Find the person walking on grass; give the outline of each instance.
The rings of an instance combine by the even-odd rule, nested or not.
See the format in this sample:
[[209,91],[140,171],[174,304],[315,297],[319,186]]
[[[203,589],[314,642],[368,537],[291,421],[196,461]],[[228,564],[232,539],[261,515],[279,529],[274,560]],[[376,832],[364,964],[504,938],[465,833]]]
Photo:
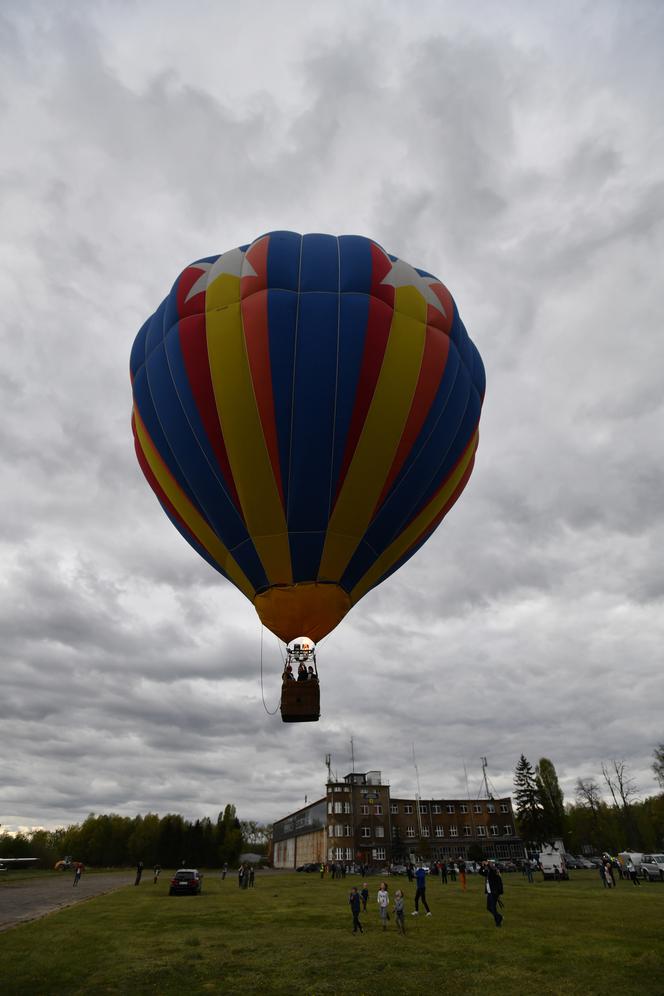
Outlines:
[[461,856],[458,861],[459,877],[462,891],[467,892],[466,871],[466,864],[463,858]]
[[136,876],[134,884],[137,887],[140,883],[144,866],[142,861],[138,861],[136,871]]
[[367,909],[367,904],[369,896],[368,884],[364,881],[363,886],[360,894],[362,903],[362,909],[365,913]]
[[349,902],[351,909],[353,920],[353,933],[363,933],[363,928],[359,920],[360,908],[360,896],[356,887],[352,887],[349,897]]
[[159,864],[155,864],[153,872],[153,884],[157,885],[160,875],[161,871],[161,867]]
[[81,877],[82,871],[82,865],[79,861],[75,867],[75,872],[73,884],[74,887],[78,886]]
[[432,915],[426,899],[426,872],[420,864],[416,871],[415,876],[417,887],[415,897],[415,909],[411,915],[415,916],[419,915],[419,901],[421,900],[423,905],[426,910],[426,916],[428,917]]
[[486,907],[489,912],[494,918],[496,927],[502,927],[503,916],[498,909],[498,905],[502,905],[501,897],[503,893],[503,885],[502,878],[495,865],[492,859],[487,861],[483,861],[480,870],[480,874],[484,876],[485,882]]
[[627,860],[626,867],[627,873],[629,878],[635,886],[640,886],[636,869],[630,857]]
[[400,889],[395,892],[395,906],[394,904],[396,925],[399,932],[400,933],[405,935],[404,910],[404,898],[403,893]]
[[441,884],[447,884],[448,880],[448,871],[446,862],[442,860],[440,869],[441,877]]
[[377,894],[377,901],[383,929],[385,932],[389,919],[389,911],[388,913],[389,899],[388,888],[386,882],[381,882],[380,888]]

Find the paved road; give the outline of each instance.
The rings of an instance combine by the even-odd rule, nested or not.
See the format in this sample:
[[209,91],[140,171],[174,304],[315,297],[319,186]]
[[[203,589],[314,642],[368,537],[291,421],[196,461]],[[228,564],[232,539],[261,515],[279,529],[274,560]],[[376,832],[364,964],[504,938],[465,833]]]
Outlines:
[[98,874],[84,872],[78,887],[73,887],[73,872],[55,873],[46,877],[10,880],[11,872],[2,874],[7,876],[0,885],[0,932],[19,924],[41,917],[49,913],[89,898],[106,893],[133,883],[135,873],[129,869],[118,873]]

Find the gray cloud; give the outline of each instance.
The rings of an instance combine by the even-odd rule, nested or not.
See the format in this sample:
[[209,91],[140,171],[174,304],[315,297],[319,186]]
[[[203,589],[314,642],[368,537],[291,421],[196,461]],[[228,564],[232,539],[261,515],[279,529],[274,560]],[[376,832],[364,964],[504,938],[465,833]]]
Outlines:
[[[79,11],[25,2],[4,6],[0,22],[0,287],[3,369],[0,373],[2,698],[0,818],[5,826],[58,825],[97,811],[210,813],[233,800],[243,816],[272,819],[322,793],[326,752],[340,775],[349,770],[352,735],[359,769],[381,768],[398,795],[414,793],[413,745],[424,794],[465,794],[479,789],[479,756],[487,754],[496,791],[508,792],[517,755],[553,758],[567,792],[609,756],[627,758],[643,792],[654,790],[649,753],[661,737],[662,547],[662,285],[654,261],[662,256],[661,42],[664,23],[660,5],[558,5],[556,11],[486,4],[471,18],[452,5],[430,4],[415,22],[397,4],[366,13],[349,4],[326,10],[295,2],[277,13],[260,4],[261,23],[224,10],[224,53],[219,56],[219,9],[203,4],[194,25],[172,4],[140,9]],[[466,492],[436,535],[404,569],[365,599],[321,646],[323,720],[313,728],[290,728],[262,709],[260,629],[252,606],[196,557],[165,519],[136,466],[129,424],[128,354],[134,335],[188,260],[240,244],[274,227],[366,234],[447,282],[487,365],[488,387],[476,470]],[[264,634],[263,663],[266,707],[276,706],[281,656],[274,637]]]

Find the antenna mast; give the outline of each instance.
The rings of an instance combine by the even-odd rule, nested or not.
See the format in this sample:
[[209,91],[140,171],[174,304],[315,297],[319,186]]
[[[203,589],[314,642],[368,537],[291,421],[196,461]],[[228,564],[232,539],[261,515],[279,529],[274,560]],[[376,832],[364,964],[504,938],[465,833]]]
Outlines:
[[482,766],[483,776],[483,784],[487,799],[493,799],[494,797],[491,785],[490,789],[490,783],[487,774],[487,758],[484,756],[480,758]]
[[422,831],[420,805],[421,792],[418,765],[417,765],[414,744],[412,744],[412,751],[413,761],[416,777],[417,790],[416,797],[416,811],[419,835],[420,841],[422,838]]
[[327,780],[328,784],[332,781],[331,772],[331,754],[325,754],[325,763],[327,768],[328,776]]

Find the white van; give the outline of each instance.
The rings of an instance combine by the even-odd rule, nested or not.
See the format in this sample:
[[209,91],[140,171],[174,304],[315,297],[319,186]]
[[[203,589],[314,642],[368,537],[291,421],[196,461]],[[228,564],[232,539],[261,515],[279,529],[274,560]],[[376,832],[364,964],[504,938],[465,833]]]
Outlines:
[[567,880],[569,877],[563,850],[555,845],[548,844],[543,846],[539,854],[538,861],[542,873],[545,880],[549,879]]

